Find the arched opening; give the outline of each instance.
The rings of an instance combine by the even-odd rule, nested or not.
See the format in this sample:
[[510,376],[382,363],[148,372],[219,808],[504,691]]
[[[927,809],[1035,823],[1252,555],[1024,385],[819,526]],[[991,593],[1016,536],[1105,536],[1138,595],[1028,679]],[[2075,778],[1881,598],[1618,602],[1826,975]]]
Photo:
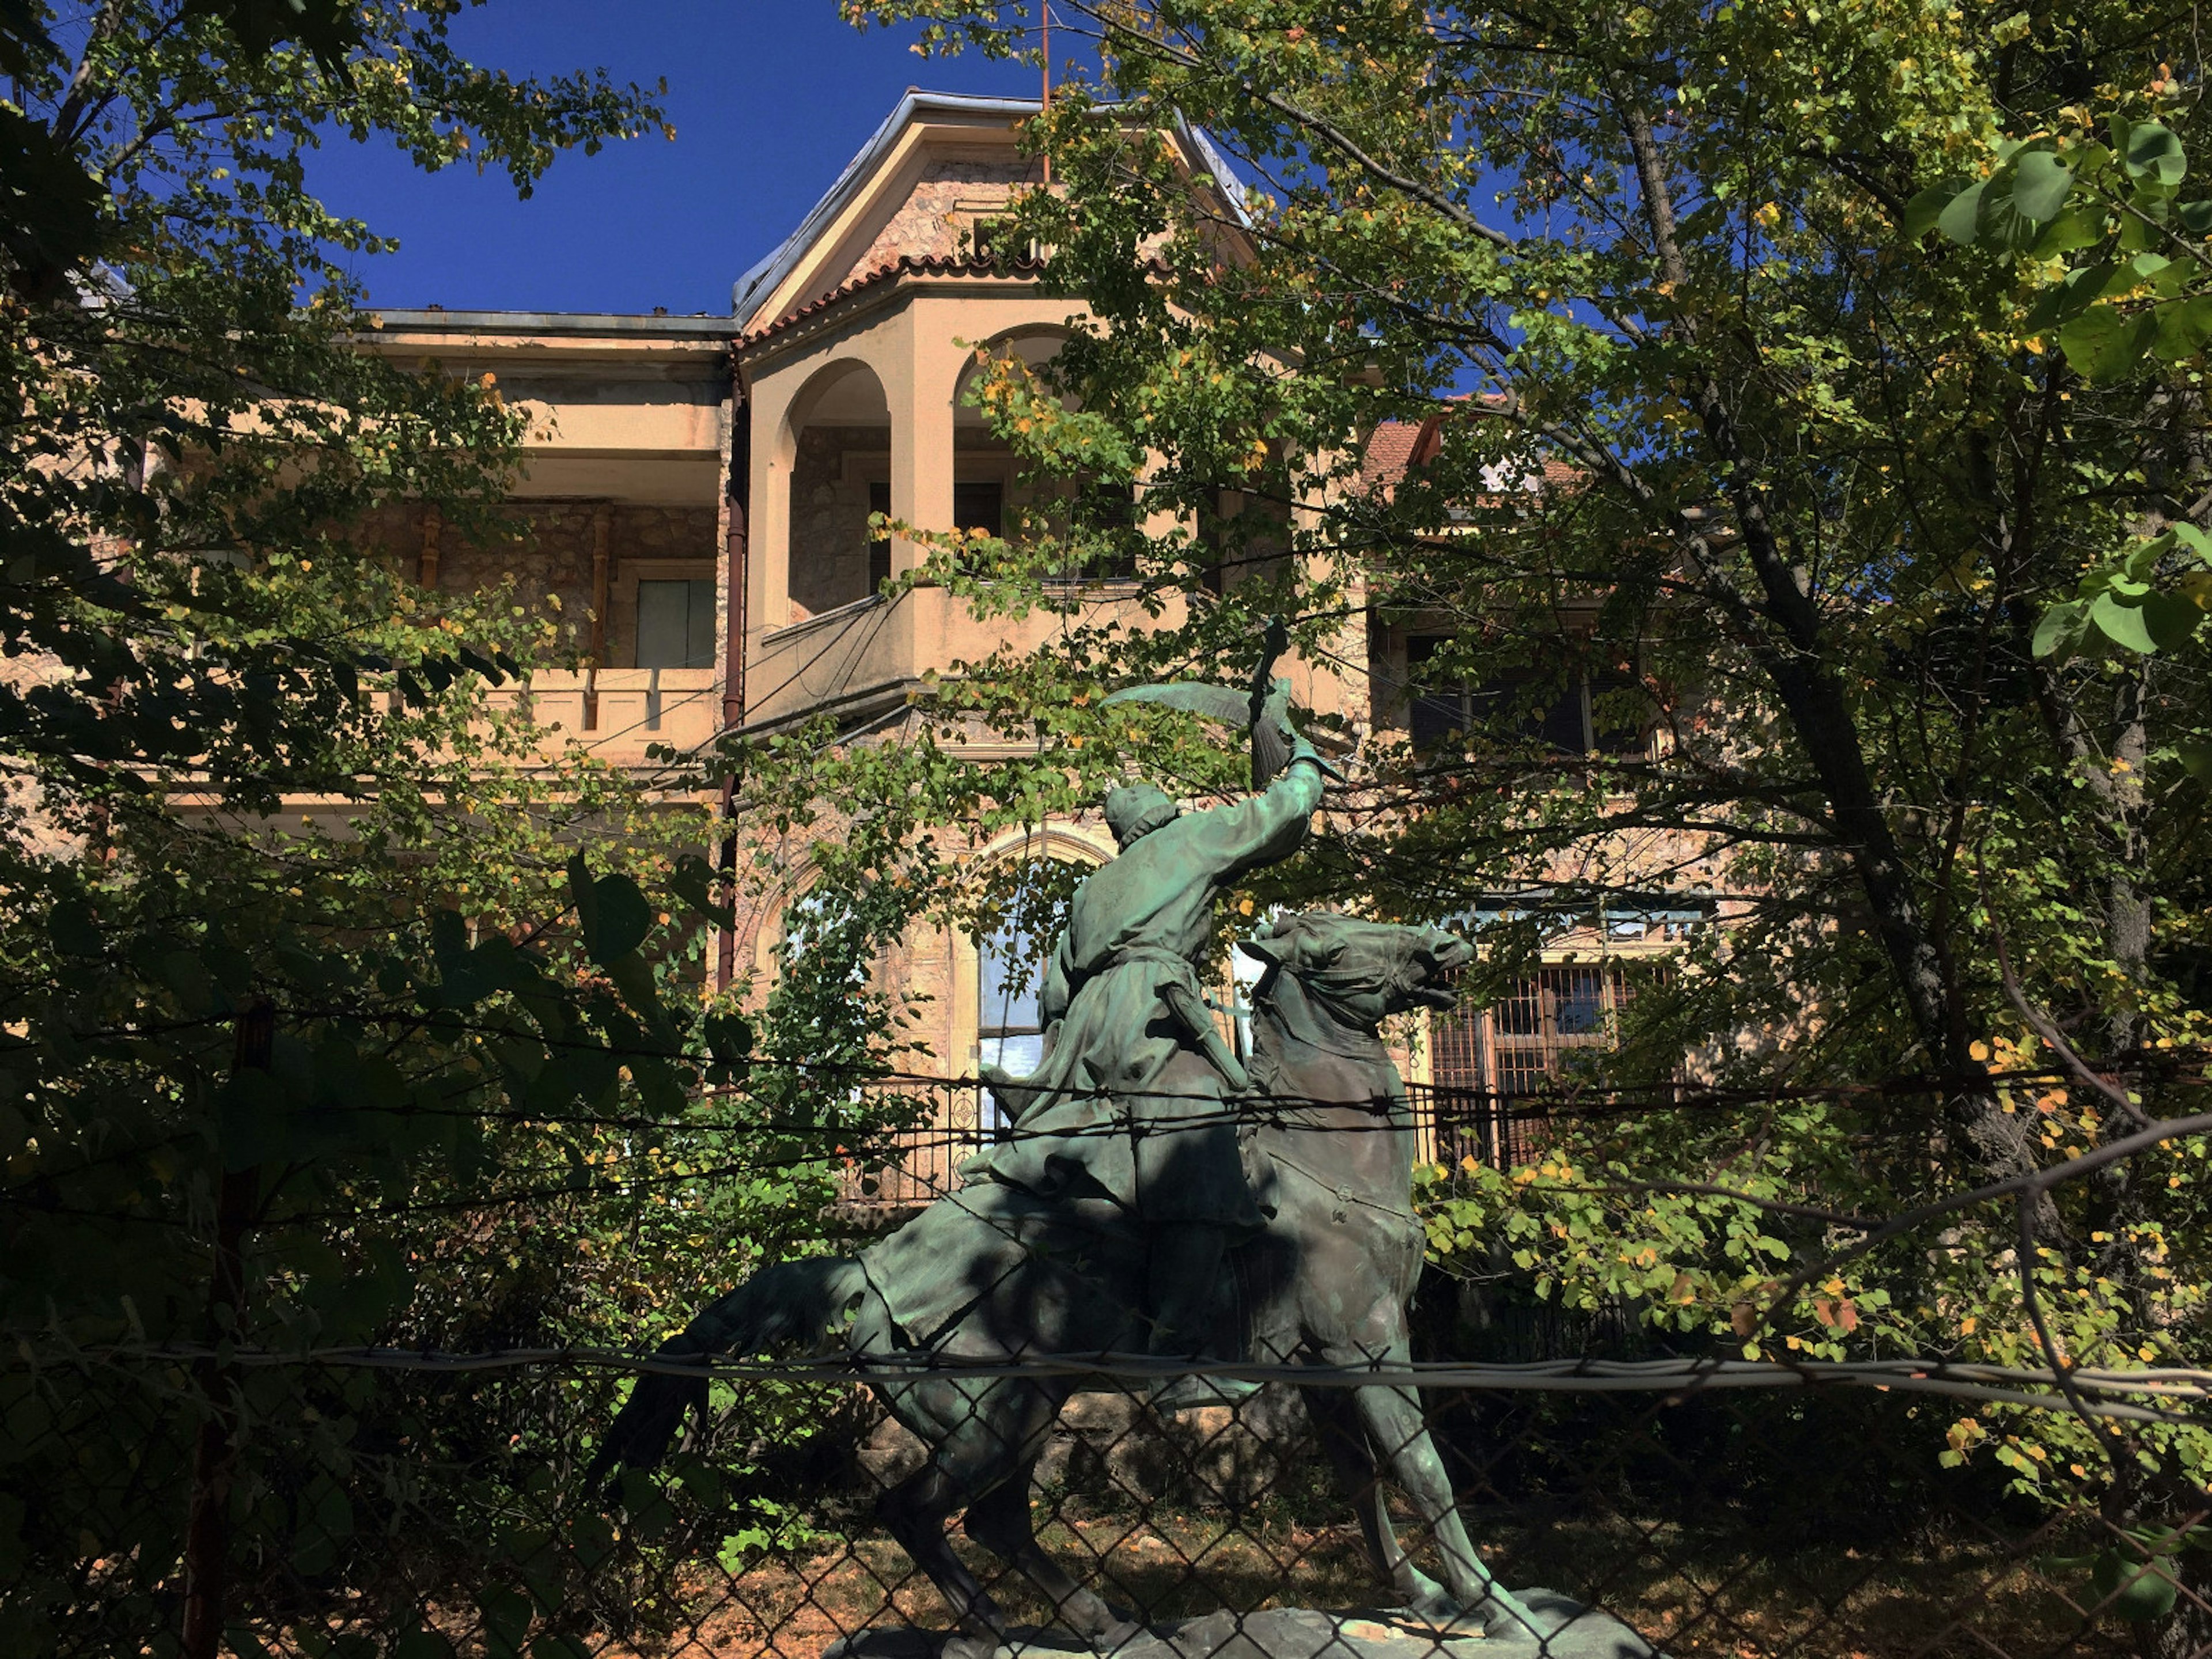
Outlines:
[[793,623],[872,597],[890,574],[890,543],[870,530],[870,514],[890,511],[891,422],[884,388],[874,372],[865,364],[849,360],[828,366],[810,382],[793,404],[790,418],[793,442],[790,491],[788,589]]
[[[1034,910],[1024,927],[1011,914],[965,942],[975,997],[975,1059],[978,1067],[996,1066],[1016,1077],[1030,1074],[1042,1063],[1047,1018],[1043,994],[1056,939],[1054,930],[1038,926]],[[1084,835],[1064,826],[1045,826],[1001,842],[982,852],[982,860],[1022,866],[1022,886],[1040,877],[1047,889],[1073,884],[1111,855],[1107,849]],[[989,1090],[983,1090],[978,1103],[978,1127],[987,1139],[1011,1127]]]
[[1012,517],[1030,503],[1029,493],[1018,483],[1019,464],[1012,449],[991,428],[974,394],[988,362],[1014,357],[1034,368],[1049,360],[1058,350],[1066,335],[1059,329],[1031,329],[1000,337],[980,349],[957,378],[953,402],[954,474],[953,501],[955,527],[963,531],[981,530],[994,537],[1006,534]]
[[1135,574],[1133,546],[1124,540],[1136,526],[1139,509],[1135,488],[1127,482],[1085,479],[1026,486],[1018,481],[1019,464],[1011,447],[991,429],[973,394],[988,364],[1013,358],[1036,369],[1054,358],[1067,338],[1065,328],[1036,325],[998,337],[977,350],[959,377],[955,398],[955,519],[960,529],[982,527],[997,535],[1026,509],[1041,509],[1054,535],[1079,527],[1091,550],[1087,558],[1060,573],[1070,583],[1122,580]]

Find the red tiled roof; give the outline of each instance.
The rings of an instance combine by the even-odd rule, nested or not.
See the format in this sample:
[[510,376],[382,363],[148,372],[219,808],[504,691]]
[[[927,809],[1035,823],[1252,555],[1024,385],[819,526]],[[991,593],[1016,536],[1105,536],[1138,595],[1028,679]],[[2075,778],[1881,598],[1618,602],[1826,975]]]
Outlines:
[[[1419,422],[1388,419],[1378,424],[1370,438],[1360,465],[1360,483],[1367,492],[1389,494],[1403,478],[1412,466],[1425,465],[1441,447],[1443,422],[1460,411],[1448,406]],[[1541,478],[1546,486],[1573,483],[1585,478],[1584,470],[1547,454],[1542,464]],[[1476,398],[1462,396],[1448,400],[1454,404],[1473,404],[1472,414],[1483,412],[1483,405],[1494,405],[1504,399],[1490,394]]]
[[1364,491],[1370,494],[1386,491],[1395,487],[1406,473],[1414,447],[1424,429],[1424,423],[1395,420],[1381,422],[1370,436],[1361,460],[1360,483]]
[[900,255],[896,259],[848,278],[844,283],[769,323],[738,337],[740,349],[758,342],[825,311],[860,291],[908,276],[945,276],[1033,277],[1042,268],[1042,263],[1029,258],[981,261],[956,256],[928,255]]

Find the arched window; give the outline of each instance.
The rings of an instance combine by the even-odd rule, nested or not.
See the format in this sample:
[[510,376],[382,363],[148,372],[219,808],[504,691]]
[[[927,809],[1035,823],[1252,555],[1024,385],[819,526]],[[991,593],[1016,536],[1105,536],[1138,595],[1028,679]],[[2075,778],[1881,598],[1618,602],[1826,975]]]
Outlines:
[[[978,1055],[981,1064],[999,1067],[1017,1077],[1028,1075],[1042,1063],[1043,1030],[1041,998],[1048,948],[1008,924],[1003,924],[978,944]],[[1007,1125],[994,1097],[985,1090],[981,1106],[981,1127],[994,1135]]]

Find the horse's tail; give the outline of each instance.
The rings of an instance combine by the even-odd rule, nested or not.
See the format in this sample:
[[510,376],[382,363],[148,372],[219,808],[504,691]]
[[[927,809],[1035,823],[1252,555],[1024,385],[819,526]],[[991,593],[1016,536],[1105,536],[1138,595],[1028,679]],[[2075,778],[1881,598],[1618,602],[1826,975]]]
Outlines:
[[586,1474],[586,1487],[596,1487],[605,1475],[623,1466],[650,1469],[660,1462],[688,1409],[705,1411],[709,1393],[704,1364],[715,1358],[743,1358],[794,1341],[811,1348],[835,1333],[866,1291],[865,1273],[857,1260],[815,1258],[768,1266],[696,1316],[683,1332],[663,1344],[656,1356],[665,1359],[695,1359],[703,1367],[697,1376],[655,1371],[641,1374],[597,1449]]

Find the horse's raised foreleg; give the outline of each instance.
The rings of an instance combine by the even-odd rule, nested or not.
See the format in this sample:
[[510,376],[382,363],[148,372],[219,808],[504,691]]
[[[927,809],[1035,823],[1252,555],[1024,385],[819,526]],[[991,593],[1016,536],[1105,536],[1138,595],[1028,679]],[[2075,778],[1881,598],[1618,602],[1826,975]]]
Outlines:
[[1401,1545],[1388,1513],[1376,1458],[1348,1389],[1314,1388],[1302,1390],[1309,1413],[1340,1487],[1353,1507],[1374,1571],[1395,1588],[1402,1605],[1429,1617],[1444,1619],[1458,1610],[1440,1585],[1418,1567]]
[[[1445,1468],[1429,1434],[1417,1394],[1413,1389],[1370,1385],[1353,1390],[1358,1413],[1376,1452],[1385,1460],[1438,1546],[1450,1595],[1468,1611],[1483,1615],[1487,1631],[1501,1634],[1525,1631],[1540,1640],[1548,1633],[1512,1594],[1497,1583],[1475,1552],[1459,1515]],[[1388,1357],[1402,1364],[1411,1357],[1401,1349]]]
[[1091,1643],[1101,1653],[1110,1653],[1129,1641],[1146,1633],[1144,1626],[1116,1611],[1099,1595],[1077,1581],[1044,1552],[1034,1535],[1030,1495],[1030,1467],[1027,1467],[975,1502],[967,1511],[963,1525],[970,1536],[1017,1567],[1053,1603],[1060,1621]]

